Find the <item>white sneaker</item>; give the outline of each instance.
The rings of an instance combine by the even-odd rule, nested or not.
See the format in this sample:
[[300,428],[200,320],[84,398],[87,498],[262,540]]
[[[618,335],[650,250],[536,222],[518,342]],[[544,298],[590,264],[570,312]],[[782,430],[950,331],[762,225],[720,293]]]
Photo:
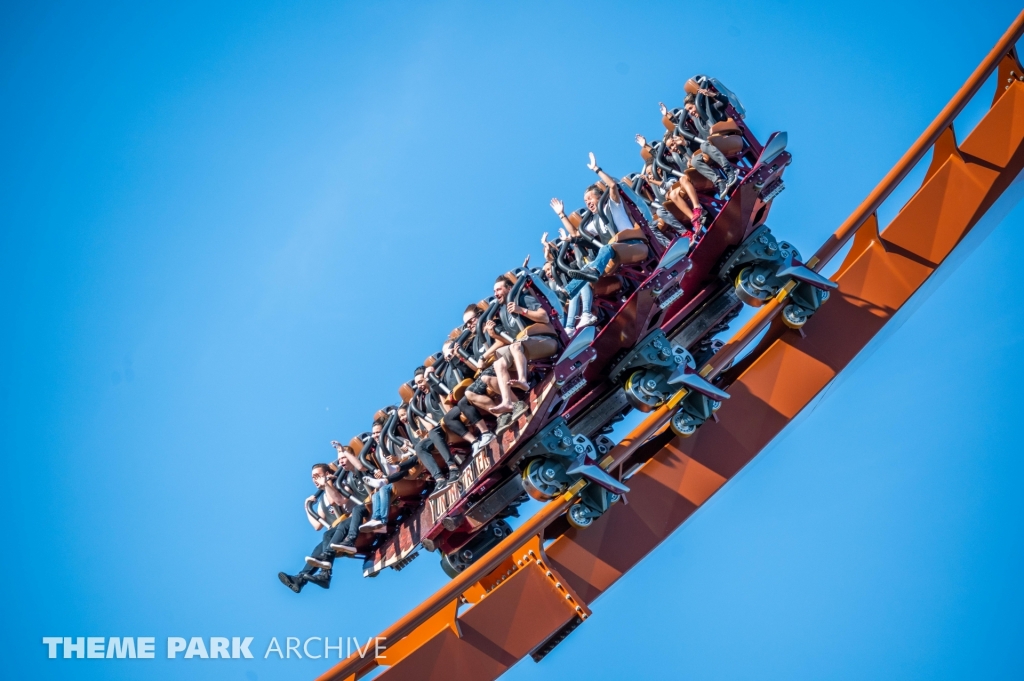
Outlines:
[[598,318],[594,315],[589,313],[583,313],[580,317],[578,328],[582,328],[596,324],[598,322]]
[[332,568],[332,564],[326,561],[319,560],[309,556],[305,556],[305,562],[310,566],[319,568],[323,570],[328,570]]
[[482,440],[478,439],[472,443],[471,451],[474,456],[481,450],[482,446]]
[[339,544],[333,543],[329,546],[337,553],[344,553],[353,554],[357,552],[356,546],[352,545],[343,542]]
[[359,530],[362,531],[369,531],[381,526],[385,523],[377,519],[372,519],[360,525]]
[[481,443],[481,447],[485,447],[495,440],[496,436],[492,432],[488,431],[483,433],[477,441]]
[[566,333],[568,337],[572,338],[575,334],[576,332],[576,328],[571,326],[565,328]]

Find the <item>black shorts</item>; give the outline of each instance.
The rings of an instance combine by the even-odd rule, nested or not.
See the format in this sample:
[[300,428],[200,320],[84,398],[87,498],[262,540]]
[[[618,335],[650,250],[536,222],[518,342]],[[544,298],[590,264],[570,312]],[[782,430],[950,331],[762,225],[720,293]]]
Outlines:
[[478,378],[471,384],[466,388],[466,392],[471,392],[475,394],[482,395],[486,394],[487,390],[486,385],[483,380]]

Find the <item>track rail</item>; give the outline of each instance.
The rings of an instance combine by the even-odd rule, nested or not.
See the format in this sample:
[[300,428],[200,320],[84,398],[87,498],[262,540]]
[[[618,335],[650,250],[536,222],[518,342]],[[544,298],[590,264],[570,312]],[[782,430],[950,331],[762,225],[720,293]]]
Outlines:
[[[613,449],[602,464],[608,470],[632,470],[628,503],[618,503],[586,530],[569,529],[562,517],[578,491],[576,487],[546,505],[495,548],[381,634],[389,647],[382,658],[351,656],[326,672],[317,681],[354,681],[383,664],[389,667],[379,678],[487,680],[495,679],[528,653],[539,660],[591,614],[588,605],[659,544],[783,430],[857,355],[912,297],[999,200],[1016,201],[1009,188],[1024,167],[1024,74],[1013,47],[1024,32],[1023,11],[977,69],[910,149],[807,264],[820,270],[853,238],[853,244],[834,278],[840,287],[800,332],[789,330],[775,318],[783,306],[788,288],[759,310],[700,371],[707,377],[722,376],[733,394],[714,422],[705,423],[692,438],[676,438],[666,425],[678,396],[651,414]],[[884,231],[879,232],[876,210],[930,149],[934,151],[924,182]],[[994,71],[998,73],[996,94],[989,111],[962,143],[957,144],[952,122]]]

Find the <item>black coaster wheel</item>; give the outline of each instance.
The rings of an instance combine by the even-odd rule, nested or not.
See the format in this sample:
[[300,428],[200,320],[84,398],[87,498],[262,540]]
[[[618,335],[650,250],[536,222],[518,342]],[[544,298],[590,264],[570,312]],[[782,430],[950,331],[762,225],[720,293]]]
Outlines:
[[549,501],[565,491],[567,487],[567,475],[564,467],[560,462],[547,458],[540,457],[530,460],[522,474],[523,487],[529,496],[538,501]]
[[[764,283],[764,275],[755,272],[753,267],[745,267],[737,275],[735,281],[735,292],[737,297],[744,303],[753,307],[761,307],[771,296],[770,291],[759,286]],[[759,276],[762,281],[758,281]]]
[[623,387],[627,400],[631,407],[645,413],[650,412],[663,404],[666,397],[658,388],[659,381],[646,370],[641,369],[632,373],[627,379]]
[[459,575],[460,570],[454,566],[448,554],[442,554],[440,562],[442,569],[448,577],[453,579]]

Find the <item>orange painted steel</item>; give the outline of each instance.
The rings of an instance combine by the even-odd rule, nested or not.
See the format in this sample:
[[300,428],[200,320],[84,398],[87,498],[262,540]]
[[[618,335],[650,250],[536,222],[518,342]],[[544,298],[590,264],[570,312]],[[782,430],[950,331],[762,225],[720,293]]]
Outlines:
[[[875,213],[885,200],[943,136],[952,130],[953,121],[984,84],[987,78],[1007,59],[1017,61],[1013,46],[1024,32],[1024,11],[1014,21],[994,47],[935,119],[867,197],[817,251],[807,263],[818,272],[845,246],[849,240]],[[781,310],[782,297],[778,297],[767,303],[714,357],[712,362],[700,372],[710,378],[718,375],[771,321]],[[996,90],[997,97],[1005,88],[1000,77]],[[1022,76],[1019,64],[1015,73],[1018,79]],[[935,158],[931,169],[936,168]]]
[[[846,367],[940,266],[1024,169],[1024,76],[1012,47],[1024,31],[1023,12],[959,92],[894,168],[818,252],[812,266],[821,269],[852,236],[853,245],[834,278],[840,287],[801,331],[792,331],[773,318],[784,302],[784,294],[771,301],[726,344],[702,373],[723,376],[732,396],[713,422],[707,422],[690,438],[677,438],[666,427],[672,405],[654,411],[614,449],[604,464],[608,470],[639,464],[629,481],[628,503],[618,503],[585,530],[570,528],[562,518],[576,489],[549,503],[488,554],[383,633],[389,646],[384,659],[349,657],[320,677],[320,681],[357,679],[381,665],[389,665],[380,678],[487,680],[496,678],[528,653],[541,657],[591,614],[587,606],[666,538],[772,440]],[[874,211],[932,147],[936,150],[922,186],[881,233]],[[994,70],[1001,76],[991,109],[966,139],[957,146],[952,121]],[[765,329],[769,329],[745,358],[728,367]]]

